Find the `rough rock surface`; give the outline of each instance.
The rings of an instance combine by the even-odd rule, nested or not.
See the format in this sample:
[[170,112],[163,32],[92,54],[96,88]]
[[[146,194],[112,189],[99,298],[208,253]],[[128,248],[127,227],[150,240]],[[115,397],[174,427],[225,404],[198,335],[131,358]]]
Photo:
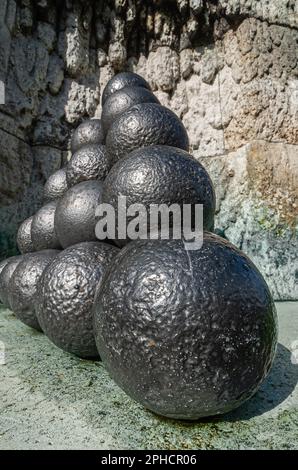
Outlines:
[[[12,254],[15,248],[15,234],[20,221],[32,214],[41,204],[43,183],[48,176],[66,163],[72,129],[87,117],[101,116],[100,95],[108,79],[121,69],[141,73],[156,93],[159,100],[179,115],[189,133],[191,149],[196,157],[202,159],[220,184],[217,190],[222,196],[219,207],[217,225],[235,243],[240,244],[259,266],[270,284],[276,299],[295,299],[292,254],[298,245],[295,236],[297,169],[298,119],[298,7],[296,0],[223,0],[217,1],[177,0],[153,2],[129,0],[69,0],[59,5],[56,0],[37,2],[30,0],[3,0],[0,6],[0,78],[6,85],[6,103],[0,107],[0,258]],[[270,208],[270,224],[260,224],[248,207]],[[224,173],[232,165],[239,166],[244,165],[238,185],[238,177],[225,178]],[[243,203],[243,210],[235,206],[235,197]]]
[[237,150],[222,156],[211,158],[201,158],[200,160],[208,171],[213,181],[216,192],[217,209],[216,222],[227,238],[249,255],[265,277],[270,288],[275,297],[281,299],[291,299],[298,298],[297,279],[297,241],[295,237],[295,219],[297,215],[297,205],[298,190],[297,183],[298,163],[296,146],[282,143],[270,143],[263,141],[254,141]]

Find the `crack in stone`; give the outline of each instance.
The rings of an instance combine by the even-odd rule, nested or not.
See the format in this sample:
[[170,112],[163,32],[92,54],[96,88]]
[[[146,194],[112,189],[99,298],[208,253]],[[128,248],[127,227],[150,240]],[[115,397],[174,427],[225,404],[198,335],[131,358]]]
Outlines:
[[14,134],[11,132],[7,131],[7,129],[5,129],[1,127],[0,126],[0,131],[4,132],[9,135],[21,141],[27,145],[30,146],[30,145],[27,141],[23,139],[19,136]]
[[38,143],[31,143],[23,139],[19,136],[11,132],[7,131],[8,130],[1,127],[0,126],[0,131],[4,132],[9,135],[13,137],[18,140],[19,140],[27,145],[31,148],[39,147],[52,148],[62,152],[65,152],[69,150],[68,148],[63,148],[53,145],[44,144]]

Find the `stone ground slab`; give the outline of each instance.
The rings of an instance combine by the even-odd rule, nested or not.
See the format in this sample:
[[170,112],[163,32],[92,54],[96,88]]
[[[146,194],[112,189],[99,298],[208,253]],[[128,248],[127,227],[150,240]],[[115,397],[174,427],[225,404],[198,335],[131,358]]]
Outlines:
[[255,396],[239,409],[221,418],[209,419],[192,424],[160,418],[145,410],[133,401],[113,383],[101,363],[81,360],[59,350],[44,336],[22,325],[10,311],[0,308],[0,341],[5,345],[6,365],[0,365],[0,449],[169,449],[298,449],[298,366],[295,362],[292,349],[298,349],[298,303],[287,302],[277,304],[279,319],[279,343],[275,362],[269,377]]

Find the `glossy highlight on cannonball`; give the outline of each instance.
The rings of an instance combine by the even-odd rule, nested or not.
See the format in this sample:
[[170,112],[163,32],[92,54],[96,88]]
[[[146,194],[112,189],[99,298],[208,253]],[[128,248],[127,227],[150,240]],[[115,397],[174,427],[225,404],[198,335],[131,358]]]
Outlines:
[[[5,267],[8,263],[9,262],[9,258],[5,259],[0,262],[0,276],[2,272]],[[1,297],[0,300],[1,302]]]
[[35,251],[32,240],[31,233],[31,228],[33,219],[33,215],[23,221],[20,226],[18,230],[17,237],[17,245],[21,253],[23,254]]
[[137,104],[144,103],[153,103],[160,104],[156,96],[149,90],[143,87],[129,86],[120,89],[114,93],[107,99],[103,108],[101,117],[104,134],[106,135],[110,127],[115,120],[119,116],[133,106]]
[[57,171],[50,176],[46,182],[44,187],[43,196],[44,202],[47,203],[55,200],[60,198],[64,195],[68,188],[66,176],[66,172],[64,168]]
[[153,145],[166,145],[176,147],[188,151],[189,143],[186,130],[182,122],[172,111],[167,108],[155,103],[143,103],[134,106],[119,116],[109,129],[106,139],[106,145],[108,154],[112,164],[114,164],[119,160],[127,155],[132,151],[136,149]]
[[80,148],[85,145],[92,144],[104,144],[104,138],[101,121],[100,119],[87,119],[83,123],[79,125],[73,133],[71,141],[71,150],[73,154]]
[[58,203],[55,215],[55,228],[59,241],[64,249],[77,243],[96,240],[95,228],[96,224],[95,213],[97,207],[101,201],[102,193],[102,183],[99,181],[85,181],[74,186],[68,190]]
[[146,80],[138,74],[131,72],[123,72],[119,73],[109,80],[103,91],[102,98],[102,105],[104,105],[109,97],[113,94],[121,89],[128,86],[141,87],[150,90],[150,86]]
[[55,345],[68,352],[84,358],[98,357],[98,353],[94,339],[93,322],[93,304],[95,293],[107,268],[113,261],[120,249],[100,242],[84,242],[68,248],[59,254],[51,264],[46,269],[39,283],[36,309],[37,317],[43,331]]
[[4,307],[9,308],[11,308],[9,301],[8,289],[11,278],[15,270],[18,265],[26,255],[22,255],[18,256],[14,256],[9,258],[8,259],[0,273],[0,300],[4,306]]
[[74,154],[67,165],[66,172],[68,186],[71,187],[81,182],[86,181],[99,179],[100,180],[105,178],[109,170],[109,161],[107,155],[105,146],[98,144],[90,144],[82,147],[76,152]]
[[[203,218],[204,230],[211,230],[214,224],[215,202],[215,194],[211,179],[203,166],[188,153],[178,148],[166,146],[152,146],[136,150],[114,165],[103,184],[103,190],[102,201],[113,206],[116,216],[116,241],[119,246],[125,245],[129,240],[128,236],[123,240],[118,230],[123,229],[123,223],[126,229],[134,216],[127,215],[123,222],[123,216],[119,221],[118,206],[119,198],[125,196],[127,208],[137,203],[146,207],[147,214],[148,232],[152,224],[149,219],[151,204],[165,204],[169,207],[173,204],[178,204],[181,209],[181,222],[183,222],[183,204],[191,205],[191,216],[185,229],[194,228],[195,222],[195,214],[194,209],[196,204],[203,204]],[[169,219],[169,227],[173,227],[173,221]],[[160,230],[160,220],[159,225],[154,228]]]
[[33,245],[36,251],[48,249],[57,249],[61,248],[55,229],[54,224],[55,213],[57,205],[57,201],[51,201],[43,206],[42,208],[37,211],[33,218],[31,229],[31,234]]
[[28,254],[17,266],[10,280],[8,288],[8,294],[9,304],[18,319],[28,326],[39,331],[41,331],[35,312],[35,302],[39,302],[39,299],[36,299],[37,284],[44,270],[52,261],[59,252],[58,250],[44,250],[42,251]]
[[95,331],[97,347],[105,366],[116,383],[134,399],[155,413],[172,418],[192,420],[204,417],[226,413],[239,406],[254,394],[268,373],[274,357],[277,338],[276,313],[274,303],[264,279],[249,258],[227,241],[205,231],[203,246],[199,250],[187,251],[182,240],[134,241],[127,245],[116,258],[113,268],[109,270],[102,283],[95,300]]

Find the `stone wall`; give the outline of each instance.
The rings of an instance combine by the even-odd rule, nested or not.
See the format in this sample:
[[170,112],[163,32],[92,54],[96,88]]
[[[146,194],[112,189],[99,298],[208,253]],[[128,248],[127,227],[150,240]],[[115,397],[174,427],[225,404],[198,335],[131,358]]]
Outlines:
[[209,170],[215,184],[217,195],[217,215],[216,226],[222,233],[251,257],[265,276],[276,299],[298,299],[295,283],[298,276],[296,259],[297,237],[298,110],[298,3],[294,0],[161,0],[151,1],[129,0],[18,0],[0,0],[0,79],[6,84],[6,102],[0,109],[0,256],[4,257],[15,250],[15,232],[20,221],[34,212],[41,203],[41,190],[45,179],[54,171],[64,165],[67,159],[71,130],[84,118],[101,114],[100,95],[107,80],[119,70],[132,70],[142,74],[150,83],[162,103],[174,110],[183,121],[189,133],[192,152]]

